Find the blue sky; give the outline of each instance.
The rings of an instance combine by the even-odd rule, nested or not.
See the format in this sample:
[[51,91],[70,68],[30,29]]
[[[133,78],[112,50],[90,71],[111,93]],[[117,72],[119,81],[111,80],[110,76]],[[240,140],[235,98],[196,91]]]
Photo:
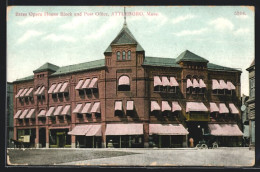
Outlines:
[[[249,67],[254,57],[254,10],[252,7],[238,6],[214,6],[209,7],[205,6],[161,6],[157,7],[139,6],[126,7],[126,12],[131,12],[126,18],[128,27],[144,49],[147,56],[175,58],[181,53],[187,49],[207,59],[212,63],[229,67],[238,68],[242,69],[241,82],[241,93],[248,96],[248,73],[245,69]],[[103,52],[122,28],[124,20],[122,15],[111,15],[116,12],[123,12],[123,6],[111,7],[74,7],[70,6],[64,7],[43,6],[39,7],[30,6],[16,6],[7,8],[7,81],[11,82],[19,78],[25,77],[33,74],[33,71],[45,63],[49,62],[59,66],[63,66],[85,62],[104,58]],[[51,13],[58,13],[58,16],[44,16],[44,12]],[[70,13],[73,16],[60,16],[61,12]],[[147,11],[157,15],[155,16],[148,16]],[[84,16],[84,13],[94,13],[90,16]],[[82,16],[75,16],[74,13],[82,13]],[[26,14],[28,16],[18,16],[18,13]],[[137,15],[143,12],[143,16]]]

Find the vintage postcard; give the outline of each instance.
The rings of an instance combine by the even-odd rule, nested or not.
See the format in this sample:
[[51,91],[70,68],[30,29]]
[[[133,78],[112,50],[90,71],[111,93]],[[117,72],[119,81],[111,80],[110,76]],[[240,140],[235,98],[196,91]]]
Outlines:
[[254,6],[56,6],[8,6],[7,11],[7,99],[8,103],[7,150],[7,166],[35,165],[108,166],[206,166],[247,167],[254,166],[255,162],[255,36],[255,11]]

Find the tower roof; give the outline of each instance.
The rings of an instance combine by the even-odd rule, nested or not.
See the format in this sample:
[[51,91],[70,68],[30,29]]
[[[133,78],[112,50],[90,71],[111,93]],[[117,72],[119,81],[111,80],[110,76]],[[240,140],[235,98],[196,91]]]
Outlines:
[[105,51],[105,53],[108,52],[112,52],[111,44],[112,45],[117,45],[132,44],[136,44],[137,46],[136,52],[137,51],[144,51],[144,49],[142,47],[135,38],[131,32],[128,28],[126,23],[124,23],[123,27],[119,33],[116,37],[111,43]]
[[208,63],[209,61],[193,53],[188,50],[185,51],[179,55],[176,59],[176,63],[178,63],[182,61],[198,62],[203,62]]
[[46,63],[37,69],[32,72],[36,73],[49,70],[51,71],[55,71],[54,72],[58,70],[59,68],[60,67],[53,64],[46,62],[48,63]]

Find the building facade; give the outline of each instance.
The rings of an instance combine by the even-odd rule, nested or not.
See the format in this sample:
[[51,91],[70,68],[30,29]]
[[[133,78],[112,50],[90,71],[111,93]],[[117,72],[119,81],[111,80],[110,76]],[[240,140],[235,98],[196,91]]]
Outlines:
[[12,143],[11,143],[10,139],[13,138],[13,109],[14,111],[13,104],[13,87],[12,83],[7,82],[7,111],[6,115],[7,123],[6,122],[7,126],[7,137],[6,141],[7,143],[7,147],[13,147]]
[[247,70],[249,73],[249,100],[247,101],[248,109],[249,126],[250,144],[249,146],[251,147],[255,147],[255,59],[251,64],[249,68],[247,68]]
[[31,146],[40,147],[93,147],[97,148],[106,147],[130,148],[147,147],[186,147],[191,146],[188,140],[193,140],[195,145],[204,139],[209,142],[217,141],[220,146],[240,146],[243,134],[241,130],[241,122],[240,101],[240,80],[241,70],[216,65],[201,57],[187,50],[175,58],[163,58],[146,56],[145,51],[130,31],[126,23],[104,53],[104,59],[73,65],[61,67],[48,63],[33,71],[34,75],[14,81],[14,140],[26,135],[30,137]]

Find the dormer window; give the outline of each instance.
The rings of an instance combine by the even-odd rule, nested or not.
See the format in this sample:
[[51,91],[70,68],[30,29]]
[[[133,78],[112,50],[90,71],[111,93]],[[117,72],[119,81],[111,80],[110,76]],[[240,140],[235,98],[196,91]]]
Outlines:
[[128,52],[127,59],[130,60],[131,60],[131,51],[129,50]]
[[121,54],[118,50],[117,55],[117,60],[120,60],[120,56]]
[[122,53],[122,60],[125,60],[126,58],[126,54],[124,50]]

